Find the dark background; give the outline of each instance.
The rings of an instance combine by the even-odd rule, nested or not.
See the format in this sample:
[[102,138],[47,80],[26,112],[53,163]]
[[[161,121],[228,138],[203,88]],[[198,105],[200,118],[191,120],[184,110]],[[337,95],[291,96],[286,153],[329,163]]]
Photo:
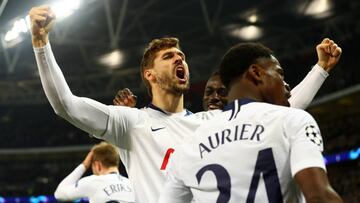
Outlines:
[[[231,34],[233,30],[253,25],[263,29],[263,35],[251,41],[261,42],[273,50],[285,71],[285,79],[293,87],[301,81],[317,60],[315,47],[325,36],[333,39],[344,51],[339,63],[330,74],[308,110],[318,121],[324,138],[326,154],[336,153],[360,146],[359,135],[360,113],[360,89],[358,48],[360,44],[360,2],[356,0],[225,0],[187,0],[183,1],[163,0],[83,0],[81,7],[70,16],[58,22],[50,38],[54,53],[69,85],[74,94],[92,98],[110,105],[117,90],[126,87],[132,89],[139,98],[137,107],[143,107],[149,100],[139,75],[139,67],[142,51],[151,39],[166,36],[178,37],[190,68],[192,86],[185,98],[187,107],[194,112],[201,111],[201,101],[204,85],[209,75],[216,69],[221,57],[229,47],[237,43],[247,41]],[[27,1],[19,0],[1,0],[4,9],[0,13],[0,122],[0,196],[21,196],[47,194],[52,194],[57,184],[74,168],[82,161],[90,145],[99,142],[55,115],[43,92],[37,70],[29,33],[21,34],[23,41],[11,47],[2,39],[15,20],[26,15],[32,6],[57,2],[38,0]],[[336,190],[345,198],[346,202],[359,202],[360,185],[359,160],[329,166],[329,177]],[[115,49],[120,49],[124,54],[124,60],[121,65],[111,68],[101,65],[98,61],[99,57]],[[307,14],[308,10],[315,2],[332,4],[330,9],[322,13],[311,15]],[[258,17],[257,23],[250,23],[247,18],[255,13]]]

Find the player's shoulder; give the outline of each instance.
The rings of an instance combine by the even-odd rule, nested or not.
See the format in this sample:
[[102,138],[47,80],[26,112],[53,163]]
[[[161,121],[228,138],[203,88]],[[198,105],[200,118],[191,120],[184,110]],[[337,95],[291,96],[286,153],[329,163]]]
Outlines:
[[95,175],[88,175],[90,176],[85,176],[80,179],[76,184],[77,188],[79,186],[81,186],[81,188],[88,188],[89,186],[91,189],[94,184],[95,186],[97,181],[98,183],[101,178],[99,177],[101,176]]
[[260,102],[254,102],[244,106],[244,108],[248,108],[249,110],[258,112],[259,113],[266,113],[266,114],[270,113],[275,116],[283,115],[284,116],[292,115],[303,116],[309,116],[310,114],[304,110],[296,108],[284,106],[277,105],[268,103]]
[[[312,115],[305,111],[306,110],[290,107],[288,107],[270,104],[264,103],[260,103],[256,104],[253,105],[256,105],[254,109],[258,109],[260,111],[258,112],[263,112],[263,117],[267,117],[267,119],[274,120],[278,120],[286,129],[290,129],[292,128],[296,129],[296,126],[300,126],[302,122],[302,124],[307,123],[316,124],[316,122]],[[262,107],[261,111],[258,107]]]
[[216,116],[217,115],[218,115],[223,111],[219,110],[212,110],[208,111],[204,111],[198,112],[194,114],[193,113],[193,117],[198,118],[196,119],[205,120],[203,121],[209,120]]
[[119,181],[120,181],[126,184],[130,184],[131,186],[131,180],[130,182],[129,178],[126,177],[121,175],[122,174],[118,174],[118,177]]
[[119,115],[131,116],[135,115],[144,114],[144,115],[146,114],[143,109],[133,108],[135,107],[120,106],[110,105],[108,106],[109,108],[110,114],[113,114],[114,116]]

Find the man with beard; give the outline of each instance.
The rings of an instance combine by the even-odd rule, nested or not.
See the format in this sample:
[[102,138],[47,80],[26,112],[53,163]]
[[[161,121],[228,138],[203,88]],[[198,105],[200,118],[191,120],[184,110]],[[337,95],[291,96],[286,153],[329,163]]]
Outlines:
[[140,109],[131,108],[120,106],[108,106],[90,99],[73,95],[65,80],[52,52],[48,39],[48,34],[52,29],[55,19],[53,11],[47,6],[33,7],[29,13],[31,21],[32,39],[35,55],[43,88],[50,103],[56,113],[77,127],[97,137],[115,145],[120,148],[120,155],[134,188],[136,202],[156,203],[165,179],[165,170],[175,146],[182,142],[186,136],[191,136],[195,129],[200,124],[200,120],[192,116],[190,112],[183,108],[184,104],[183,93],[189,89],[189,72],[184,53],[180,50],[177,38],[165,38],[153,40],[145,50],[141,65],[141,74],[152,98],[151,102],[147,107]]
[[32,36],[32,41],[41,81],[46,95],[55,112],[62,117],[77,127],[120,148],[120,156],[127,170],[130,179],[134,186],[136,202],[157,202],[165,179],[165,171],[170,157],[175,147],[183,142],[184,138],[189,137],[201,123],[200,119],[184,108],[184,94],[189,88],[189,70],[185,58],[185,54],[181,51],[176,38],[163,38],[153,40],[145,50],[141,64],[141,75],[151,97],[151,102],[147,107],[139,109],[117,106],[108,106],[90,99],[73,95],[65,80],[52,52],[48,39],[48,34],[52,29],[55,17],[53,11],[47,6],[33,7],[30,12]]

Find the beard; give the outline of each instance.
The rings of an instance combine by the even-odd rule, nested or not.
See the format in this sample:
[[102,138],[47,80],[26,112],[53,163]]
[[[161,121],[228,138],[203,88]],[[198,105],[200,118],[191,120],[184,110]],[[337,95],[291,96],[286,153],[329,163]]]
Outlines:
[[158,74],[156,77],[157,83],[161,89],[165,90],[172,93],[172,94],[179,95],[186,93],[189,89],[190,85],[189,79],[185,84],[181,84],[177,83],[177,79],[176,77],[172,78],[164,74]]

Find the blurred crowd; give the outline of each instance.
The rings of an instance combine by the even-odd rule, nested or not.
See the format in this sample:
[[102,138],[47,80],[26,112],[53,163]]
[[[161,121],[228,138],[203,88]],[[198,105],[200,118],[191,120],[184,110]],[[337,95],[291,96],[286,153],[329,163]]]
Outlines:
[[44,106],[35,106],[27,107],[25,106],[9,108],[0,108],[0,135],[2,140],[7,140],[0,142],[0,148],[23,148],[46,147],[58,146],[79,145],[94,143],[87,133],[76,128],[56,115],[50,107],[42,105]]

